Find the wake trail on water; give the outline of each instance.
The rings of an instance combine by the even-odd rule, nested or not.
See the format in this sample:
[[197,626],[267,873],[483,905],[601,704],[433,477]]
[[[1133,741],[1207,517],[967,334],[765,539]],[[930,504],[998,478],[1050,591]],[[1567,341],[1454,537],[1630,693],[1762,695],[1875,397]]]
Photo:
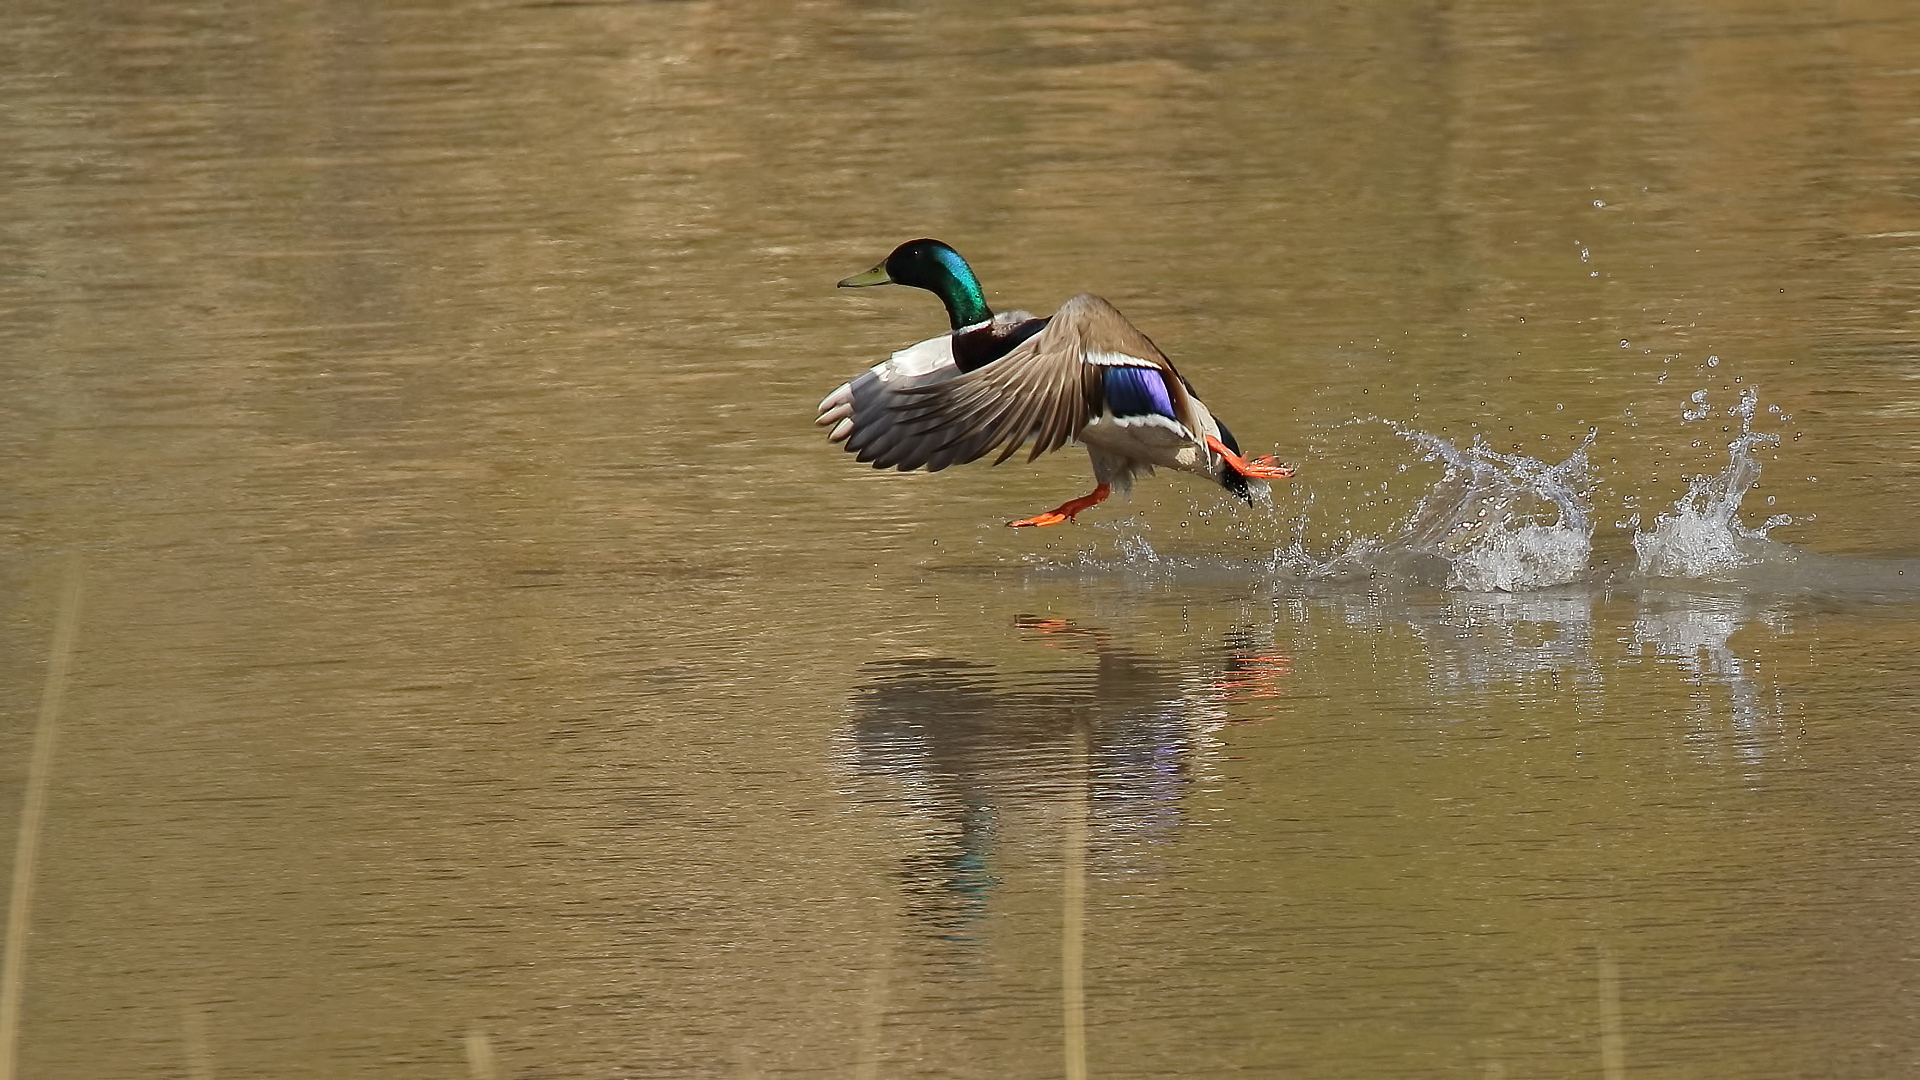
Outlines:
[[[1748,386],[1725,412],[1739,421],[1739,431],[1727,445],[1727,462],[1717,473],[1692,476],[1686,493],[1644,529],[1638,514],[1618,525],[1630,531],[1633,566],[1596,566],[1594,559],[1592,433],[1566,458],[1553,464],[1521,453],[1500,453],[1478,438],[1464,446],[1432,433],[1384,420],[1362,422],[1383,423],[1443,471],[1400,524],[1379,536],[1354,536],[1332,554],[1312,554],[1299,539],[1276,549],[1263,569],[1272,578],[1339,587],[1342,583],[1400,584],[1472,592],[1518,593],[1567,586],[1670,588],[1688,583],[1777,595],[1802,595],[1879,602],[1920,601],[1920,559],[1825,555],[1767,538],[1768,531],[1794,520],[1780,513],[1751,528],[1739,516],[1742,501],[1760,480],[1760,453],[1779,445],[1778,435],[1753,429],[1760,398],[1757,389]],[[1182,561],[1162,557],[1140,532],[1120,538],[1123,563],[1164,574],[1180,572]],[[1696,422],[1714,413],[1704,390],[1690,395],[1682,419]]]

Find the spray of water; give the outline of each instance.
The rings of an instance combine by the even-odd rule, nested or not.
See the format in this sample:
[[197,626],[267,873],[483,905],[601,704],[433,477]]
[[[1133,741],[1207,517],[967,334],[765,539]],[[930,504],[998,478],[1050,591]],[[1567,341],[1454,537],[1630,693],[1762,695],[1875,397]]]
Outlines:
[[[1757,561],[1767,548],[1766,531],[1791,521],[1787,515],[1775,515],[1757,528],[1744,527],[1737,515],[1742,499],[1759,479],[1761,468],[1756,452],[1778,445],[1777,435],[1751,429],[1758,401],[1758,390],[1748,387],[1726,413],[1739,419],[1740,432],[1728,445],[1728,463],[1717,475],[1692,477],[1688,492],[1676,503],[1673,512],[1660,515],[1650,530],[1636,532],[1632,540],[1641,577],[1680,578],[1711,578]],[[1711,413],[1703,390],[1690,397],[1691,405],[1683,414],[1686,420],[1700,420]]]
[[[1364,564],[1368,569],[1409,568],[1414,579],[1458,591],[1517,592],[1578,582],[1588,576],[1594,527],[1589,515],[1592,480],[1587,454],[1593,436],[1555,465],[1520,454],[1500,454],[1479,441],[1463,448],[1431,433],[1398,427],[1394,430],[1446,469],[1394,536],[1360,542],[1342,556],[1309,569],[1309,577],[1332,577]],[[1749,386],[1725,412],[1739,421],[1739,432],[1728,445],[1728,463],[1717,474],[1694,477],[1671,513],[1660,515],[1649,530],[1635,532],[1632,541],[1640,577],[1712,579],[1735,569],[1782,558],[1783,547],[1766,539],[1767,531],[1792,520],[1779,514],[1752,529],[1738,519],[1739,504],[1761,475],[1758,454],[1778,443],[1777,435],[1752,429],[1760,394]],[[1690,395],[1682,413],[1687,423],[1704,419],[1714,412],[1703,389]]]
[[1445,472],[1421,498],[1408,518],[1389,537],[1361,539],[1333,558],[1317,561],[1296,548],[1285,553],[1289,564],[1307,578],[1329,580],[1386,574],[1426,585],[1476,592],[1517,592],[1574,582],[1586,573],[1591,553],[1590,481],[1585,442],[1566,459],[1554,465],[1521,454],[1502,454],[1478,441],[1464,449],[1438,435],[1395,426],[1394,431],[1421,450],[1423,460],[1440,463]]
[[[1307,550],[1309,491],[1287,542],[1263,548],[1252,566],[1234,556],[1169,554],[1148,543],[1144,523],[1119,526],[1118,561],[1084,551],[1071,571],[1116,570],[1155,577],[1240,579],[1251,570],[1270,581],[1342,587],[1396,583],[1482,594],[1521,593],[1599,580],[1593,564],[1592,477],[1588,457],[1592,434],[1565,459],[1554,464],[1518,453],[1500,453],[1478,440],[1464,448],[1442,437],[1388,422],[1388,428],[1443,470],[1400,524],[1382,531],[1345,535],[1332,553]],[[1761,476],[1760,454],[1779,443],[1778,435],[1753,429],[1760,394],[1750,386],[1725,410],[1711,404],[1706,390],[1692,392],[1682,407],[1682,422],[1696,422],[1720,413],[1738,420],[1738,432],[1727,445],[1727,462],[1716,474],[1694,476],[1674,507],[1643,530],[1638,515],[1619,524],[1630,531],[1636,571],[1618,585],[1690,580],[1783,594],[1823,595],[1860,600],[1909,602],[1920,598],[1920,560],[1821,555],[1767,538],[1768,531],[1793,519],[1776,514],[1754,528],[1740,521],[1739,507]]]
[[1424,450],[1424,460],[1441,462],[1447,471],[1415,508],[1396,543],[1407,550],[1441,557],[1447,566],[1445,587],[1473,591],[1518,591],[1574,582],[1585,573],[1590,559],[1592,534],[1588,502],[1591,481],[1586,453],[1591,437],[1563,461],[1552,465],[1524,455],[1498,453],[1479,441],[1463,450],[1431,433],[1402,429],[1401,435]]

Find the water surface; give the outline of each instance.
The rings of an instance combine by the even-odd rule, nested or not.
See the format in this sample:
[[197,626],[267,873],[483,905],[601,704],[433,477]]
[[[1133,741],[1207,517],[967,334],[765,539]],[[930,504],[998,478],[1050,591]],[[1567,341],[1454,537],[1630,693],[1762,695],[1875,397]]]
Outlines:
[[[1920,296],[1920,15],[1891,0],[1818,6],[1703,0],[1664,4],[698,3],[18,4],[0,16],[0,179],[12,211],[0,227],[0,451],[5,452],[0,836],[23,818],[63,596],[80,582],[17,990],[19,1075],[40,1077],[1909,1076],[1920,1063],[1912,896],[1920,889],[1915,428]],[[1095,289],[1154,337],[1251,448],[1299,467],[1268,509],[1243,509],[1189,477],[1158,476],[1068,528],[1004,529],[1088,487],[1083,456],[911,476],[865,470],[811,427],[813,404],[844,377],[942,326],[930,296],[831,286],[914,235],[940,235],[972,258],[996,306],[1040,309]]]

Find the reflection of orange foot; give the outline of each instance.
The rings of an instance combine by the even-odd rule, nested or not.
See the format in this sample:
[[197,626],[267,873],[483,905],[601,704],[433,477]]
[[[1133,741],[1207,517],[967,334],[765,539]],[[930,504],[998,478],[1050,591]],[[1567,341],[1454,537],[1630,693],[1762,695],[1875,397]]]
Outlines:
[[1102,628],[1080,628],[1068,620],[1059,618],[1023,615],[1015,619],[1015,625],[1021,629],[1036,632],[1046,637],[1049,647],[1080,643],[1080,639],[1090,639],[1097,650],[1104,645],[1107,635]]
[[1026,527],[1051,525],[1074,519],[1076,515],[1106,499],[1110,493],[1109,484],[1101,483],[1088,495],[1073,499],[1050,511],[1029,518],[1008,522],[1009,527]]
[[1274,456],[1268,455],[1247,459],[1234,452],[1213,436],[1206,436],[1205,442],[1209,449],[1225,459],[1232,468],[1243,476],[1256,479],[1281,479],[1291,477],[1294,471],[1291,467],[1279,464]]
[[1291,657],[1283,652],[1269,655],[1230,655],[1222,671],[1212,684],[1212,688],[1232,700],[1248,700],[1281,697],[1285,692],[1280,680],[1291,673]]

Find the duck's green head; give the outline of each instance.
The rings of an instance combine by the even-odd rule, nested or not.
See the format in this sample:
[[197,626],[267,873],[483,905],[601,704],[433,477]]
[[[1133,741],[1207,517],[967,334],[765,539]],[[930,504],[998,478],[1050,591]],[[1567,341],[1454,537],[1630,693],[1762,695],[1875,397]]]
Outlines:
[[900,245],[885,260],[868,271],[840,281],[838,287],[849,288],[894,283],[925,289],[938,295],[943,301],[955,331],[993,317],[981,288],[970,267],[957,251],[940,240],[921,238]]

